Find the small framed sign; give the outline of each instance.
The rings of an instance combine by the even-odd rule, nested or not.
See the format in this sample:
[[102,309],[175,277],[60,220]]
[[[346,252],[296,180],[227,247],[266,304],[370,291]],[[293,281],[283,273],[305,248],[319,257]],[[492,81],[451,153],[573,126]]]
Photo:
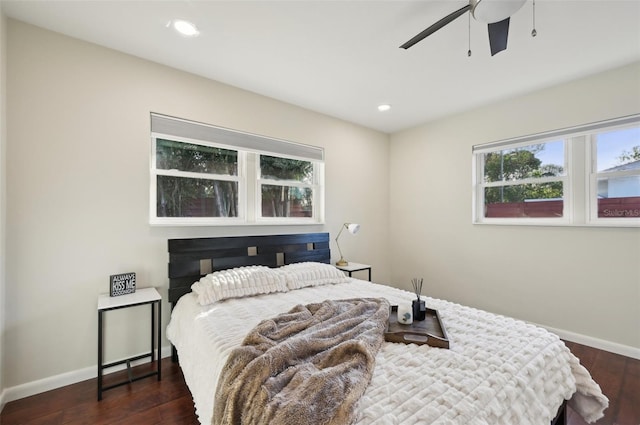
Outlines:
[[134,293],[136,288],[136,273],[125,273],[123,274],[110,275],[110,295],[111,297],[133,293]]

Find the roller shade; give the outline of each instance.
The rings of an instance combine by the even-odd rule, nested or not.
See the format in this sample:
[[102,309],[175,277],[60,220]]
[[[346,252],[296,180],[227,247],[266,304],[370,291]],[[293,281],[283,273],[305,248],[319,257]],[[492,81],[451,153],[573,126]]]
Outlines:
[[518,146],[526,146],[532,143],[538,143],[542,140],[546,140],[564,138],[568,136],[576,136],[587,133],[591,133],[605,127],[620,126],[640,122],[640,114],[603,121],[596,122],[568,128],[561,129],[530,135],[473,146],[472,151],[474,154],[479,153],[485,153],[498,150],[503,147],[507,146],[511,148]]
[[308,160],[319,161],[324,161],[324,149],[322,148],[243,132],[159,114],[151,113],[151,132],[171,136],[175,136],[221,144],[242,149],[268,154],[287,156]]

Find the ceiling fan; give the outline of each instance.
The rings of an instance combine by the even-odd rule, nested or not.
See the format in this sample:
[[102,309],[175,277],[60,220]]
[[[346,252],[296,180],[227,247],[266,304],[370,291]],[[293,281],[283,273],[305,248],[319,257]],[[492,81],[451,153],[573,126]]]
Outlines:
[[506,49],[509,27],[510,17],[523,6],[526,0],[470,0],[468,4],[441,19],[412,38],[399,47],[407,49],[453,21],[467,12],[470,12],[474,19],[488,24],[488,30],[491,53],[492,56],[501,51]]

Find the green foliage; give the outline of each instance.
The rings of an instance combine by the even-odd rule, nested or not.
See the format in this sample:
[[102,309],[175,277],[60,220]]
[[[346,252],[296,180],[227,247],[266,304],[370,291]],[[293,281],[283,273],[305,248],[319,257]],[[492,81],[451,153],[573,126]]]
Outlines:
[[[563,168],[557,165],[541,165],[541,160],[537,158],[536,154],[544,149],[544,145],[535,145],[530,147],[490,153],[485,155],[484,176],[486,182],[517,181],[524,179],[557,176],[562,174]],[[525,200],[563,198],[562,182],[550,182],[552,183],[528,184],[512,185],[487,188],[485,192],[485,203],[523,202]]]
[[619,162],[619,165],[623,165],[627,163],[634,162],[640,160],[640,145],[636,146],[634,146],[631,151],[623,151],[623,153],[617,158]]
[[493,152],[485,155],[485,181],[490,182],[520,180],[524,178],[533,177],[533,173],[540,169],[541,160],[535,157],[535,153],[530,150],[518,149],[507,151]]
[[172,169],[183,171],[201,173],[227,175],[237,175],[237,152],[233,150],[172,141],[163,139],[158,139],[156,145],[156,167],[159,169],[171,170]]
[[202,179],[196,179],[165,176],[157,176],[157,217],[237,217],[238,191],[237,182]]
[[[157,216],[162,217],[238,217],[238,184],[232,181],[164,176],[157,176]],[[156,139],[156,168],[163,170],[177,170],[185,172],[226,176],[234,176],[238,174],[237,151],[163,139]],[[266,217],[288,217],[292,216],[307,217],[312,216],[312,205],[313,189],[287,184],[263,184],[261,189],[262,199],[262,214]],[[260,171],[262,179],[287,182],[313,183],[313,162],[265,155],[260,155]]]
[[[312,197],[313,193],[311,189],[284,185],[262,185],[262,215],[268,217],[311,216]],[[312,183],[313,177],[313,162],[262,155],[260,155],[260,162],[261,178],[275,180],[287,180],[308,183]]]
[[[238,192],[237,183],[229,181],[161,176],[157,177],[157,217],[236,217],[238,213]],[[237,175],[237,151],[161,139],[157,139],[156,146],[156,168],[167,170],[177,170],[196,173],[227,175]]]
[[260,166],[262,178],[278,180],[290,180],[311,183],[311,181],[313,170],[313,163],[309,161],[291,159],[264,155],[260,155]]

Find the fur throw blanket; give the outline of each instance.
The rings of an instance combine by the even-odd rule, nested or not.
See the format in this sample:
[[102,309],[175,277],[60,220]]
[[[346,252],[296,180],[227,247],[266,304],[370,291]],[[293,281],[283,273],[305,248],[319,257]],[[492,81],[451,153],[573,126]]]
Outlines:
[[304,306],[298,305],[288,312],[260,323],[247,335],[242,345],[232,351],[221,374],[215,396],[213,425],[261,424],[278,425],[322,424],[345,425],[354,422],[354,407],[368,385],[374,369],[376,355],[384,339],[384,333],[389,315],[389,302],[384,299],[349,299],[345,300],[329,300]]

